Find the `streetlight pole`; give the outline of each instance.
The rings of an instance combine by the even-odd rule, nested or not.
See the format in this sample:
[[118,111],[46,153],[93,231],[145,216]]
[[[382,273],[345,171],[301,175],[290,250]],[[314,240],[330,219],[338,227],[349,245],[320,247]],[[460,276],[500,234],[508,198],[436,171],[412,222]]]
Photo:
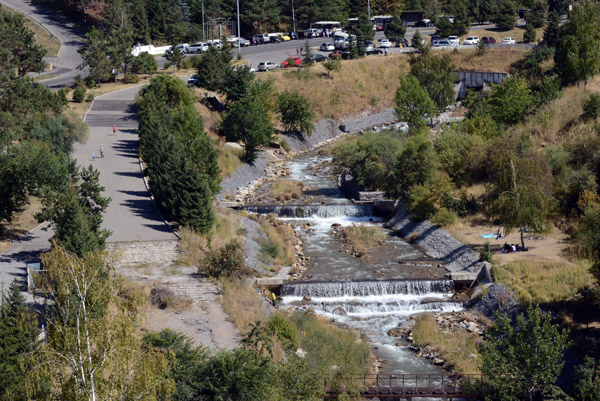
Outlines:
[[368,16],[369,20],[371,19],[371,15],[370,4],[370,0],[368,0]]
[[294,6],[294,2],[295,1],[291,0],[292,10],[293,27],[293,32],[296,32],[296,24],[295,17]]
[[239,0],[236,1],[237,7],[237,32],[238,52],[238,56],[242,55],[241,54],[241,49],[240,22],[239,2]]

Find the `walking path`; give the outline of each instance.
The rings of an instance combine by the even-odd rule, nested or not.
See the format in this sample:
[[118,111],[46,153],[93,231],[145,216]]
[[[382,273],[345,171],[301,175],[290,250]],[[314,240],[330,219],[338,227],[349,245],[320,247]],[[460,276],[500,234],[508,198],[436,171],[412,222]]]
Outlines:
[[86,75],[81,70],[77,70],[77,66],[81,64],[82,60],[77,50],[83,46],[83,35],[74,25],[69,22],[67,18],[29,0],[0,0],[1,4],[21,12],[25,14],[41,24],[62,43],[57,57],[49,57],[44,59],[48,62],[50,62],[55,66],[53,70],[47,73],[53,76],[45,79],[39,81],[50,88],[56,88],[64,86],[72,82],[74,77],[79,74]]

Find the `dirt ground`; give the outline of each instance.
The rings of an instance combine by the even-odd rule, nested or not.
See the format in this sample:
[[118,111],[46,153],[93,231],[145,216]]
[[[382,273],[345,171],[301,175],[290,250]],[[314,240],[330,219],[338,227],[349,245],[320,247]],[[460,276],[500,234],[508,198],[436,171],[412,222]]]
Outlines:
[[167,268],[152,266],[142,266],[129,268],[120,268],[119,272],[126,278],[147,286],[151,288],[157,286],[165,287],[173,291],[180,301],[172,307],[161,309],[155,306],[150,306],[146,309],[142,329],[150,331],[158,331],[168,328],[182,333],[191,338],[196,346],[202,345],[212,350],[232,349],[238,347],[239,333],[222,307],[220,301],[220,290],[215,283],[199,280],[194,274],[197,269],[189,267],[171,267]]
[[[486,222],[481,216],[476,216],[464,219],[459,219],[456,224],[445,228],[445,229],[463,243],[478,252],[484,249],[486,242],[490,243],[494,259],[501,265],[515,262],[536,260],[537,262],[570,263],[567,257],[567,252],[569,244],[569,236],[554,227],[550,233],[544,236],[536,236],[525,233],[525,244],[530,250],[526,252],[506,253],[502,253],[501,250],[505,242],[509,244],[520,244],[520,234],[517,229],[501,239],[486,239],[481,237],[481,234],[496,233],[500,226]],[[503,227],[501,232],[505,233]]]
[[42,206],[40,202],[37,198],[31,197],[28,204],[22,212],[15,214],[12,222],[4,225],[0,225],[0,254],[11,246],[13,241],[17,239],[36,227],[40,224],[34,216],[40,211]]

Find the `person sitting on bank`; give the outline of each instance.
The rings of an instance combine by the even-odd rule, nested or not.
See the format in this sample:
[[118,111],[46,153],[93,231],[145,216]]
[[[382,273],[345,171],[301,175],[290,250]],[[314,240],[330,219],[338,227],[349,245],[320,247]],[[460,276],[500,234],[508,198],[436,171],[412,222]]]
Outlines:
[[511,250],[511,246],[505,242],[502,248],[502,251],[505,252],[510,252]]
[[503,235],[500,227],[499,227],[496,233],[496,239],[500,239],[504,238],[504,235]]

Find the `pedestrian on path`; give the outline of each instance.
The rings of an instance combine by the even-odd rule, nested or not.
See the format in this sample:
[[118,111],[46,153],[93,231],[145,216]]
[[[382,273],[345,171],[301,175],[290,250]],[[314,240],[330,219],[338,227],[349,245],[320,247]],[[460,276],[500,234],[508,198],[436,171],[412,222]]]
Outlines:
[[92,156],[92,161],[95,161],[95,154],[93,151]]
[[116,125],[113,125],[113,134],[116,134]]
[[387,47],[385,48],[384,49],[385,56],[389,55],[388,54],[388,48]]
[[103,158],[104,158],[104,149],[102,143],[100,146],[100,157]]

